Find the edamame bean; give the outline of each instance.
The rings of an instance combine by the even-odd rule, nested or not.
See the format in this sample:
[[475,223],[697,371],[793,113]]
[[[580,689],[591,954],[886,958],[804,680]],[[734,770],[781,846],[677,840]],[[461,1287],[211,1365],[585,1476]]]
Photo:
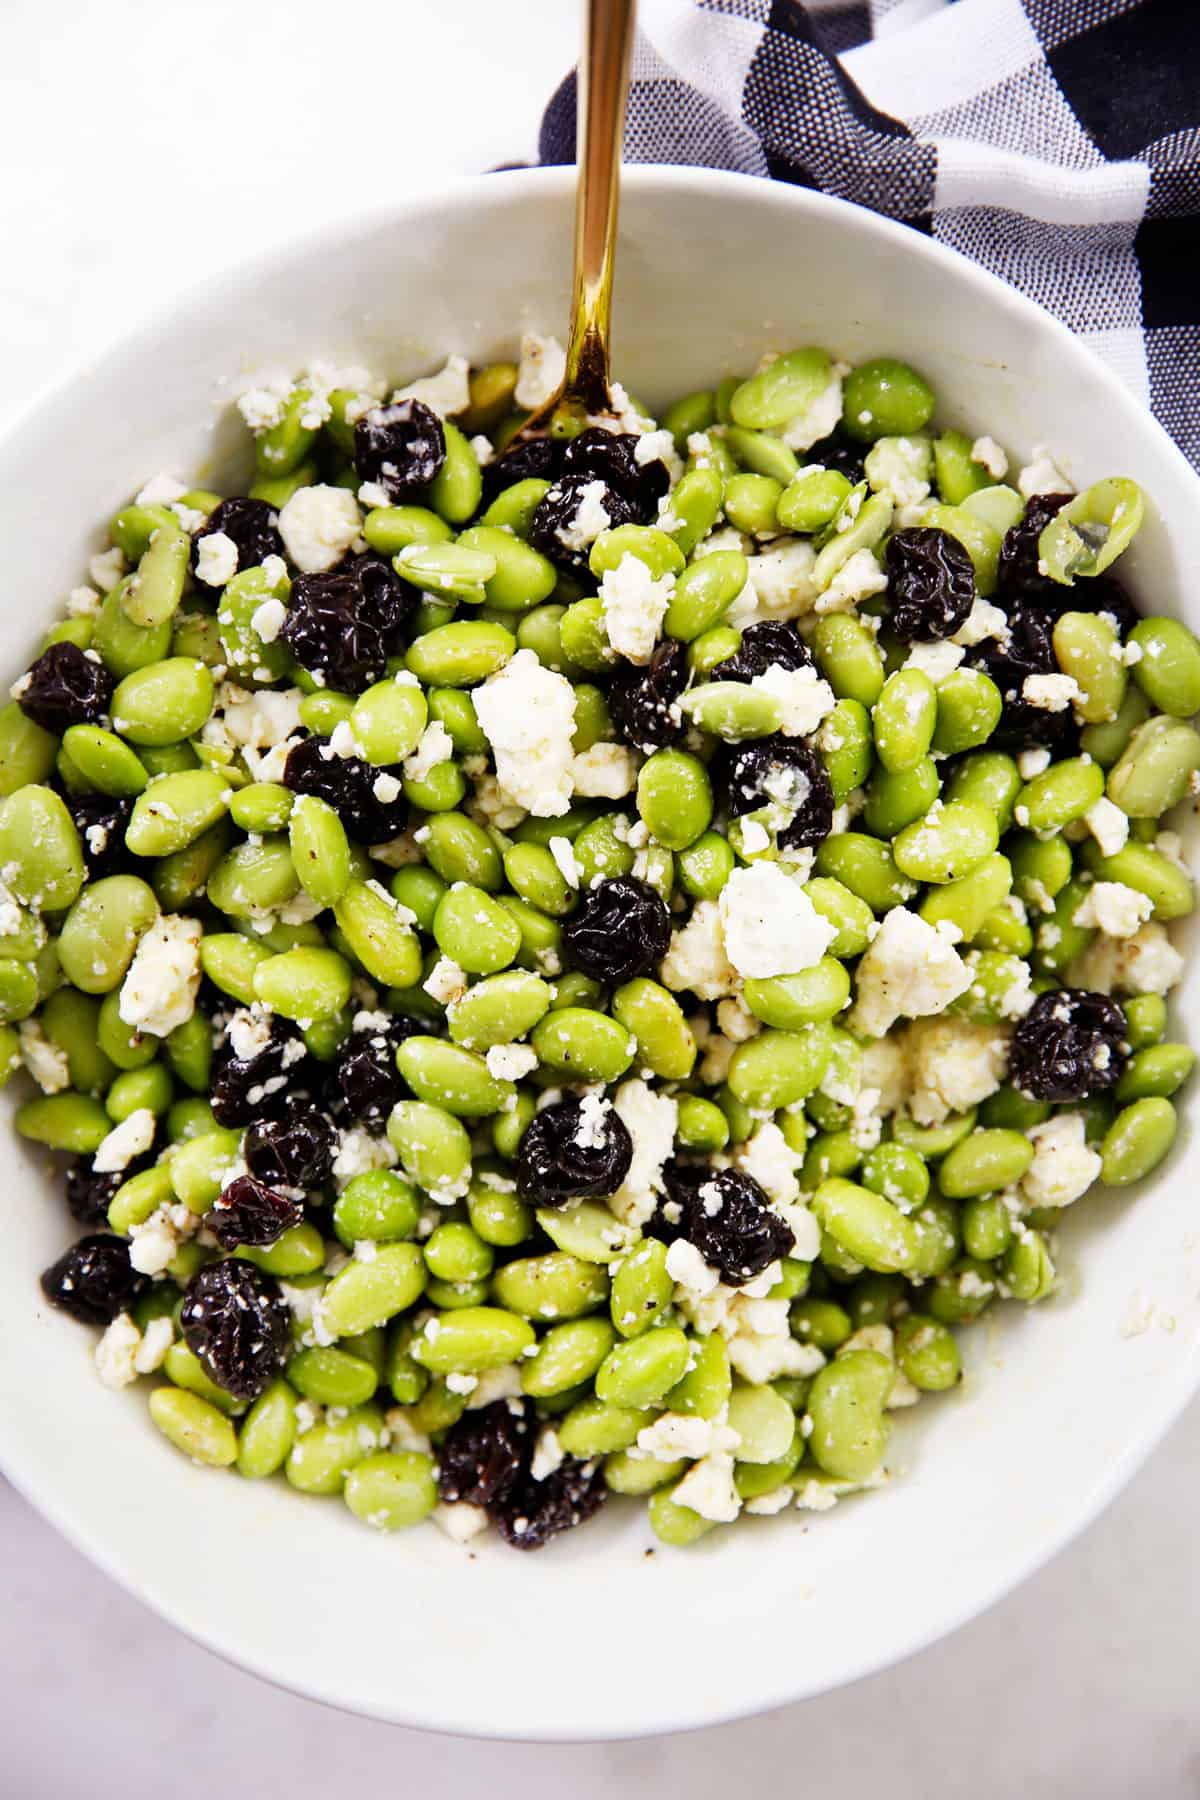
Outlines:
[[695,1038],[675,997],[660,984],[645,977],[639,977],[625,984],[614,992],[612,999],[613,1016],[637,1039],[637,1056],[640,1063],[664,1080],[686,1080],[691,1074],[696,1055]]
[[883,1410],[896,1375],[891,1360],[876,1350],[863,1349],[844,1352],[815,1375],[808,1397],[808,1414],[813,1426],[808,1442],[811,1456],[826,1473],[842,1480],[862,1481],[874,1474],[881,1464],[887,1441],[887,1428]]
[[477,1306],[461,1309],[428,1321],[412,1341],[411,1352],[417,1362],[436,1375],[454,1372],[478,1373],[518,1360],[536,1342],[533,1327],[524,1319],[495,1307]]
[[68,913],[58,940],[58,952],[64,975],[74,986],[89,994],[110,992],[122,982],[139,940],[159,916],[159,904],[150,888],[135,876],[112,876],[89,884]]
[[354,1516],[375,1529],[383,1531],[403,1530],[429,1516],[438,1500],[433,1458],[414,1451],[390,1451],[367,1456],[348,1471],[342,1492],[345,1503]]
[[510,632],[498,624],[482,621],[456,620],[436,627],[415,639],[407,654],[406,666],[424,685],[457,688],[475,685],[504,665],[516,653],[516,641]]
[[911,769],[926,756],[932,743],[937,711],[936,689],[923,670],[904,668],[889,676],[871,713],[875,749],[884,767],[894,772]]
[[9,794],[0,804],[0,862],[5,870],[5,886],[18,901],[44,911],[58,911],[73,904],[84,883],[84,868],[79,834],[62,798],[50,788],[31,783]]
[[699,759],[684,751],[662,750],[647,758],[639,773],[637,785],[637,805],[639,816],[657,842],[673,851],[684,851],[707,830],[712,818],[713,808],[712,788],[707,771]]
[[901,873],[918,881],[941,884],[958,880],[978,869],[995,851],[999,834],[996,819],[983,807],[970,801],[950,800],[901,831],[893,842],[891,855]]
[[52,1149],[82,1154],[94,1152],[111,1129],[111,1122],[101,1103],[93,1097],[68,1091],[31,1100],[19,1107],[14,1116],[15,1127],[19,1134]]
[[53,770],[58,743],[55,737],[26,716],[16,701],[10,701],[0,709],[0,796],[8,796],[23,786],[40,784]]
[[134,752],[113,733],[98,726],[84,724],[69,727],[63,735],[62,744],[72,762],[91,786],[103,793],[121,797],[137,796],[148,783],[147,770]]
[[961,754],[986,742],[999,722],[1003,706],[1000,690],[986,674],[979,670],[960,668],[953,671],[937,686],[937,716],[933,739],[933,748],[944,754]]
[[940,796],[940,781],[937,765],[927,756],[909,770],[894,773],[881,766],[875,770],[868,785],[866,804],[863,811],[863,821],[871,835],[893,839],[907,826],[924,817]]
[[860,833],[845,832],[828,836],[818,848],[815,865],[818,876],[833,878],[876,914],[882,914],[896,906],[904,905],[917,891],[917,884],[898,870],[888,846],[876,839]]
[[947,800],[968,801],[980,805],[994,814],[1001,833],[1007,831],[1012,822],[1015,805],[1022,784],[1015,760],[1002,752],[978,751],[964,757],[951,778],[946,790]]
[[572,1080],[612,1082],[618,1080],[632,1062],[637,1050],[637,1037],[616,1020],[587,1008],[567,1007],[548,1013],[531,1032],[529,1040],[543,1066]]
[[895,1337],[896,1359],[900,1372],[922,1392],[941,1392],[956,1386],[962,1374],[958,1347],[952,1334],[936,1319],[917,1313],[909,1313],[897,1323]]
[[1160,715],[1148,719],[1134,730],[1126,747],[1110,769],[1107,780],[1107,795],[1131,818],[1157,819],[1187,794],[1190,777],[1200,766],[1200,735],[1192,727],[1174,719]]
[[717,623],[745,586],[749,576],[749,566],[745,556],[737,550],[718,550],[706,555],[688,566],[677,579],[663,622],[664,635],[689,644]]
[[[1070,500],[1041,531],[1038,544],[1038,562],[1054,580],[1070,585],[1079,575],[1090,577],[1102,573],[1124,550],[1141,525],[1144,514],[1144,496],[1135,482],[1124,478],[1106,478]],[[1196,668],[1200,674],[1200,653]]]
[[881,1271],[906,1270],[914,1267],[919,1257],[919,1241],[915,1227],[908,1217],[882,1195],[835,1176],[822,1181],[813,1197],[812,1209],[825,1231],[856,1262],[869,1269]]
[[1124,1186],[1142,1179],[1161,1163],[1171,1148],[1177,1129],[1177,1116],[1170,1100],[1162,1095],[1138,1099],[1122,1109],[1106,1132],[1101,1145],[1101,1179],[1108,1186]]
[[264,960],[254,971],[254,990],[256,998],[284,1017],[304,1021],[329,1018],[340,1013],[349,1001],[352,975],[350,967],[338,953],[330,949],[301,947]]
[[425,1287],[425,1270],[421,1252],[412,1244],[401,1242],[380,1243],[370,1260],[354,1260],[331,1279],[319,1303],[322,1327],[334,1337],[349,1337],[383,1324],[415,1303]]
[[630,1408],[640,1408],[661,1400],[686,1374],[689,1361],[689,1344],[685,1334],[675,1326],[660,1326],[638,1337],[616,1344],[595,1374],[595,1395],[602,1401]]
[[1083,816],[1104,795],[1104,772],[1094,763],[1081,757],[1066,759],[1054,764],[1025,785],[1019,794],[1014,816],[1019,824],[1036,832],[1057,831]]
[[932,415],[936,399],[929,385],[911,366],[891,358],[877,358],[857,366],[846,379],[843,392],[843,419],[846,432],[860,441],[872,443],[882,436],[909,436],[922,430]]
[[345,830],[336,812],[328,803],[315,796],[302,794],[296,797],[288,822],[290,855],[299,881],[305,892],[321,906],[334,905],[342,896],[350,881],[350,847]]
[[167,627],[182,598],[191,550],[191,539],[171,514],[170,525],[162,524],[153,532],[139,562],[136,574],[123,587],[120,604],[125,617],[132,625],[143,630]]
[[244,1478],[254,1480],[265,1479],[283,1467],[295,1441],[296,1423],[296,1399],[286,1382],[280,1379],[272,1383],[255,1401],[243,1419],[239,1428],[236,1460],[238,1471]]
[[959,1199],[996,1192],[1015,1185],[1027,1171],[1033,1159],[1033,1145],[1018,1132],[994,1129],[977,1129],[954,1146],[942,1161],[938,1177],[940,1187],[947,1197]]
[[439,814],[427,822],[422,846],[427,862],[442,879],[450,884],[459,881],[471,883],[491,893],[497,893],[503,885],[503,870],[500,854],[484,829],[464,814],[452,811]]
[[237,1458],[237,1441],[232,1424],[211,1404],[197,1395],[169,1386],[154,1389],[149,1398],[149,1410],[152,1421],[168,1440],[196,1465],[214,1467],[228,1467]]
[[815,1022],[800,1032],[766,1029],[747,1042],[740,1044],[730,1063],[728,1081],[733,1096],[756,1111],[791,1105],[818,1087],[828,1066],[832,1042],[830,1026]]
[[406,919],[398,910],[390,894],[375,881],[352,880],[334,906],[334,917],[354,956],[370,976],[388,986],[406,988],[414,986],[421,974],[420,946]]

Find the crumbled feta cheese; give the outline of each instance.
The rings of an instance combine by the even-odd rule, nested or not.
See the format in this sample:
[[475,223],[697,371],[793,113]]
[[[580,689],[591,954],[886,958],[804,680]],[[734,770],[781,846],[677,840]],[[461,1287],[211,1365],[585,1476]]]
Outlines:
[[[872,1041],[863,1048],[859,1072],[860,1084],[878,1093],[875,1109],[880,1116],[889,1116],[905,1107],[909,1082],[905,1041],[901,1033]],[[841,1104],[854,1105],[855,1091],[846,1092],[839,1083],[837,1093],[831,1091],[831,1084],[827,1081],[822,1083],[822,1090]]]
[[729,1452],[714,1452],[694,1464],[672,1492],[673,1502],[695,1512],[705,1519],[718,1523],[733,1522],[742,1505],[734,1483],[734,1460]]
[[454,748],[453,742],[444,724],[435,720],[425,727],[416,749],[403,762],[404,777],[413,782],[424,782],[434,768],[452,759]]
[[604,571],[599,588],[604,624],[610,647],[629,661],[639,665],[648,664],[660,635],[662,622],[674,591],[675,577],[670,572],[657,579],[639,557],[626,551],[615,569]]
[[485,1509],[468,1502],[440,1502],[433,1508],[432,1519],[441,1531],[455,1543],[465,1544],[488,1529],[489,1517]]
[[577,508],[568,522],[556,528],[555,534],[565,549],[576,553],[586,551],[599,535],[613,523],[604,503],[608,489],[601,478],[583,484],[579,491]]
[[780,434],[790,449],[804,451],[827,437],[835,430],[842,416],[843,396],[843,378],[849,371],[849,366],[842,363],[833,363],[828,383],[803,410],[785,423]]
[[887,578],[872,550],[863,548],[853,553],[836,572],[826,587],[816,598],[814,611],[822,615],[854,609],[859,602],[885,590],[887,586]]
[[930,495],[929,470],[932,462],[928,440],[885,436],[875,442],[865,458],[865,471],[872,490],[887,495],[898,509],[919,507]]
[[287,617],[287,609],[282,600],[273,597],[265,600],[257,607],[251,616],[251,627],[264,644],[274,643],[279,636]]
[[181,499],[187,490],[178,480],[168,475],[160,473],[147,482],[136,495],[136,504],[140,506],[156,506],[165,507]]
[[608,1200],[609,1208],[624,1225],[643,1225],[655,1211],[662,1188],[662,1168],[672,1155],[678,1118],[678,1103],[672,1096],[652,1089],[640,1077],[621,1082],[614,1095],[613,1108],[628,1130],[633,1144],[632,1162],[622,1184]]
[[174,1259],[180,1244],[195,1233],[200,1224],[200,1217],[181,1204],[167,1204],[159,1207],[146,1221],[131,1228],[129,1254],[130,1263],[137,1272],[152,1276],[162,1274]]
[[762,1030],[761,1022],[751,1013],[740,995],[720,1001],[717,1008],[717,1021],[723,1035],[735,1043],[745,1042]]
[[539,1432],[530,1466],[530,1474],[533,1480],[541,1482],[555,1472],[563,1463],[565,1454],[555,1429],[548,1425]]
[[580,888],[582,876],[579,865],[575,857],[571,842],[566,837],[555,835],[548,840],[548,848],[559,872],[569,887],[576,889]]
[[170,1318],[158,1317],[150,1320],[141,1336],[141,1342],[134,1355],[134,1367],[138,1374],[154,1373],[162,1364],[175,1339],[174,1327]]
[[90,578],[100,593],[105,595],[118,584],[127,567],[123,551],[117,546],[111,546],[108,550],[91,555],[88,566]]
[[361,524],[361,513],[355,496],[347,489],[324,484],[315,484],[298,489],[279,511],[278,528],[291,562],[304,573],[326,572],[337,564],[358,538]]
[[469,440],[470,446],[481,469],[486,467],[494,460],[495,450],[489,438],[483,434],[477,434]]
[[728,960],[741,976],[758,978],[799,973],[820,961],[836,934],[835,929],[815,908],[803,889],[785,874],[779,864],[764,862],[733,871],[722,890],[718,904]]
[[30,1018],[21,1022],[18,1027],[21,1062],[44,1094],[50,1095],[63,1091],[71,1085],[68,1055],[65,1050],[48,1039],[39,1021]]
[[1084,822],[1105,856],[1115,855],[1125,846],[1129,836],[1129,818],[1120,807],[1103,795],[1083,816]]
[[795,1491],[790,1484],[786,1483],[765,1494],[760,1494],[744,1502],[743,1511],[750,1516],[773,1516],[786,1509],[793,1501]]
[[701,1000],[714,1000],[737,993],[740,985],[739,976],[726,954],[721,912],[717,901],[697,902],[684,928],[673,932],[670,947],[660,966],[660,979],[672,991],[691,991]]
[[1180,981],[1185,966],[1183,957],[1170,942],[1163,924],[1153,920],[1143,925],[1132,937],[1122,939],[1101,935],[1072,963],[1067,973],[1070,985],[1092,988],[1103,993],[1167,993]]
[[797,1171],[804,1161],[804,1151],[794,1151],[788,1144],[780,1127],[770,1120],[760,1125],[753,1135],[734,1151],[734,1165],[756,1181],[772,1201],[782,1206],[791,1206],[796,1202],[799,1192]]
[[[662,462],[668,471],[668,477],[672,486],[682,477],[684,465],[675,448],[673,434],[664,428],[640,433],[634,448],[635,462],[640,466],[645,466],[656,460]],[[660,506],[659,529],[668,529],[662,522]]]
[[66,602],[66,613],[72,617],[93,617],[98,613],[100,605],[100,596],[96,589],[88,584],[81,584],[69,590]]
[[515,802],[537,817],[558,816],[570,809],[575,757],[571,741],[575,726],[575,692],[568,679],[542,666],[532,650],[522,648],[507,664],[473,691],[477,719],[493,750],[498,781]]
[[506,1081],[517,1081],[538,1066],[538,1055],[528,1044],[506,1044],[494,1046],[487,1051],[485,1059],[489,1073],[496,1079]]
[[446,956],[440,956],[422,985],[424,991],[448,1008],[467,991],[468,979],[464,970],[452,959]]
[[137,1379],[136,1355],[142,1341],[140,1332],[130,1314],[122,1312],[113,1319],[95,1347],[94,1360],[100,1380],[107,1388],[118,1389],[130,1385]]
[[987,435],[977,438],[971,446],[970,459],[982,466],[995,482],[1001,482],[1007,473],[1009,464],[1007,454],[993,437]]
[[1031,462],[1020,469],[1017,480],[1017,487],[1026,500],[1037,494],[1071,494],[1074,490],[1054,462],[1046,446],[1035,445]]
[[814,667],[808,665],[791,671],[776,662],[751,680],[750,687],[768,695],[779,703],[781,713],[780,730],[785,736],[805,736],[815,731],[836,705],[836,699],[830,684],[820,677]]
[[477,1385],[467,1402],[467,1411],[478,1410],[500,1399],[514,1399],[523,1396],[520,1367],[512,1362],[482,1372]]
[[1087,1145],[1085,1120],[1081,1113],[1068,1112],[1058,1114],[1041,1124],[1030,1128],[1026,1134],[1034,1147],[1034,1159],[1020,1182],[1021,1197],[1028,1206],[1060,1208],[1071,1204],[1091,1187],[1101,1172],[1102,1157]]
[[640,1430],[637,1437],[637,1450],[645,1455],[662,1460],[681,1458],[697,1460],[717,1451],[734,1450],[741,1444],[740,1435],[722,1419],[707,1420],[694,1415],[664,1412],[649,1425]]
[[212,587],[224,587],[238,571],[239,554],[237,544],[226,532],[220,531],[204,535],[198,540],[195,570],[198,580]]
[[[741,631],[749,624],[768,620],[790,620],[811,611],[816,594],[812,578],[816,554],[809,539],[781,538],[760,554],[747,556],[748,576],[745,586],[726,611],[723,622]],[[732,542],[722,542],[727,534],[712,534],[702,547],[705,554],[720,548],[742,548],[740,534],[734,533]]]
[[700,1251],[686,1239],[681,1237],[676,1239],[668,1246],[665,1267],[672,1280],[693,1298],[700,1299],[715,1291],[720,1279],[719,1273],[707,1263]]
[[979,1024],[948,1013],[916,1020],[903,1035],[909,1087],[908,1109],[918,1124],[925,1126],[941,1123],[949,1114],[964,1113],[998,1090],[1004,1080],[1007,1067],[1009,1032],[1001,1026]]
[[881,1037],[899,1017],[918,1017],[942,1012],[971,985],[971,972],[944,934],[904,907],[895,907],[886,914],[858,966],[856,981],[856,1002],[849,1028],[869,1037]]
[[200,945],[203,927],[200,921],[177,913],[161,915],[139,941],[120,991],[118,1010],[122,1022],[152,1036],[164,1037],[192,1017],[201,980]]
[[1153,914],[1153,903],[1150,897],[1120,882],[1100,880],[1091,886],[1074,912],[1072,922],[1081,928],[1096,927],[1112,938],[1131,938]]
[[957,632],[953,634],[951,641],[965,647],[971,647],[989,638],[1003,642],[1009,635],[1007,615],[1001,608],[984,599],[976,598],[969,615]]
[[108,1132],[94,1153],[92,1168],[96,1174],[124,1172],[129,1163],[147,1152],[153,1144],[156,1128],[156,1117],[149,1108],[143,1107],[135,1110]]
[[963,648],[948,640],[941,640],[936,642],[912,644],[903,667],[911,669],[916,669],[925,674],[936,688],[951,674],[957,669],[965,654]]
[[357,1175],[375,1170],[393,1168],[398,1160],[398,1154],[387,1137],[376,1137],[364,1129],[353,1127],[340,1132],[332,1167],[332,1174],[340,1189]]
[[470,404],[469,379],[469,365],[466,358],[457,354],[450,354],[441,370],[432,375],[412,381],[395,391],[392,397],[393,402],[408,399],[417,400],[445,419],[465,411]]
[[[384,805],[389,805],[399,798],[402,791],[402,783],[394,776],[385,771],[380,771],[375,777],[372,783],[372,792],[375,799]],[[410,860],[420,861],[419,854]],[[394,845],[398,840],[391,841]]]
[[1026,703],[1038,708],[1052,712],[1065,711],[1081,692],[1074,677],[1059,673],[1055,674],[1036,674],[1025,677],[1020,694]]
[[621,798],[633,790],[637,779],[638,762],[635,753],[625,745],[602,741],[574,755],[571,764],[571,778],[575,793],[584,798]]
[[1023,781],[1030,781],[1045,771],[1049,766],[1051,759],[1049,750],[1043,746],[1022,751],[1018,757],[1018,769]]
[[514,393],[515,404],[520,408],[533,411],[545,404],[560,387],[565,376],[566,360],[565,348],[553,337],[528,330],[522,336],[517,381]]

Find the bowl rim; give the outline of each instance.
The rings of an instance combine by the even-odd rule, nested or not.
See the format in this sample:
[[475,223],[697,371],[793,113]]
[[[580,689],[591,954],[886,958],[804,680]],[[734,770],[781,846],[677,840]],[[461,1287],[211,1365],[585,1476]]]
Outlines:
[[[85,1507],[71,1501],[69,1483],[48,1489],[22,1461],[18,1446],[0,1441],[0,1470],[20,1494],[89,1561],[174,1628],[229,1663],[273,1685],[343,1711],[413,1728],[498,1741],[578,1742],[622,1740],[702,1729],[763,1713],[858,1682],[917,1654],[989,1609],[1044,1566],[1092,1523],[1139,1470],[1200,1387],[1199,1337],[1158,1386],[1154,1403],[1135,1421],[1119,1454],[1069,1511],[961,1601],[948,1588],[946,1600],[899,1651],[891,1644],[874,1651],[869,1640],[826,1679],[796,1682],[784,1668],[755,1695],[706,1712],[678,1707],[631,1727],[614,1718],[600,1729],[591,1715],[586,1726],[557,1709],[514,1737],[479,1706],[462,1706],[458,1695],[435,1716],[406,1712],[402,1701],[386,1710],[365,1706],[332,1676],[321,1681],[281,1675],[267,1658],[189,1620],[168,1596],[148,1595],[136,1572],[89,1525]],[[373,232],[398,231],[414,213],[472,211],[489,195],[513,188],[560,199],[575,187],[572,165],[520,168],[446,179],[400,200],[334,215],[301,233],[282,236],[247,258],[233,258],[139,313],[131,323],[90,343],[11,414],[0,436],[0,452],[41,414],[62,403],[101,364],[131,357],[156,334],[178,332],[233,281],[242,288],[274,269]],[[955,281],[968,283],[1039,335],[1089,365],[1091,377],[1140,434],[1149,431],[1200,500],[1200,477],[1158,420],[1093,348],[1045,309],[966,256],[905,224],[834,196],[752,175],[686,165],[642,163],[624,166],[621,179],[626,193],[700,193],[725,203],[765,194],[800,221],[809,216],[837,222],[845,229],[940,266]]]

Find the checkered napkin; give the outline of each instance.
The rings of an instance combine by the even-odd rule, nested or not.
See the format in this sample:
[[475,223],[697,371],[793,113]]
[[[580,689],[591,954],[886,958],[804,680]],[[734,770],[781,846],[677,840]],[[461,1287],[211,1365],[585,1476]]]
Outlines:
[[[890,215],[957,248],[1046,307],[1084,337],[1150,407],[1194,463],[1200,460],[1200,0],[808,0],[641,0],[626,137],[628,160],[726,168],[815,188]],[[572,74],[554,96],[543,119],[539,153],[544,164],[574,161],[576,85]]]

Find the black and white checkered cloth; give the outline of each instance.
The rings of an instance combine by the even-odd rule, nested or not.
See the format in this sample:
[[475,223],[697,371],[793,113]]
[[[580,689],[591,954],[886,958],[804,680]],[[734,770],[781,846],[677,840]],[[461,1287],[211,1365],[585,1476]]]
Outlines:
[[[814,187],[904,221],[958,249],[1045,306],[1086,339],[1149,406],[1195,464],[1200,455],[1200,0],[808,0],[642,0],[625,141],[628,160],[724,168]],[[546,164],[574,160],[575,86],[573,74],[555,94],[544,116],[539,153]]]

